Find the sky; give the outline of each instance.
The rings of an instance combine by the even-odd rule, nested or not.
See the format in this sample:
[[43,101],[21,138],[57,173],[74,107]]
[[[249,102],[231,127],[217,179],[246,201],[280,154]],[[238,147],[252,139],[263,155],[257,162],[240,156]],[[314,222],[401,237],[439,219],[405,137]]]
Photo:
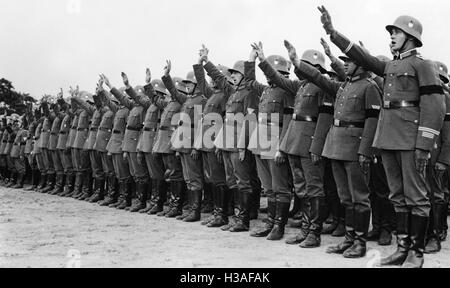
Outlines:
[[[392,24],[399,15],[410,15],[420,20],[424,26],[423,37],[424,46],[419,50],[425,58],[441,61],[450,65],[450,38],[448,34],[450,24],[446,20],[450,6],[450,1],[439,0],[290,0],[90,0],[0,0],[0,25],[3,37],[0,46],[0,76],[12,81],[17,91],[30,93],[34,98],[39,98],[44,94],[56,95],[61,86],[68,97],[69,86],[79,85],[81,90],[93,92],[101,72],[109,77],[112,84],[118,87],[124,86],[119,73],[126,72],[132,85],[143,85],[145,78],[145,68],[150,67],[154,78],[161,78],[166,58],[172,61],[172,76],[185,77],[198,59],[198,51],[204,43],[210,50],[210,59],[213,63],[231,66],[238,60],[247,60],[251,50],[250,43],[262,40],[266,56],[275,54],[288,57],[282,41],[286,38],[295,45],[299,54],[308,49],[322,50],[319,39],[326,36],[320,22],[320,14],[316,6],[325,4],[331,15],[335,28],[355,42],[361,40],[374,55],[389,55],[389,35],[385,29],[386,24]],[[339,57],[340,51],[333,45],[332,52]],[[258,72],[258,79],[263,81],[262,73]]]

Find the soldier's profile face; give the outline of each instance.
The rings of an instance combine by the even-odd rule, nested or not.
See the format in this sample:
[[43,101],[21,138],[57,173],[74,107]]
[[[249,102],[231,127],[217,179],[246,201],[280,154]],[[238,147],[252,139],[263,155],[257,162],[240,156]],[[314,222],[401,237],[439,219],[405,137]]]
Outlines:
[[400,50],[404,45],[405,41],[407,41],[407,34],[402,31],[402,30],[397,28],[393,28],[391,31],[391,37],[390,35],[391,41],[390,46],[391,50],[396,52]]
[[191,94],[194,90],[196,85],[194,83],[188,82],[187,84],[186,82],[186,86],[187,88],[188,94]]
[[231,77],[231,79],[234,85],[238,85],[242,80],[243,79],[243,75],[241,73],[237,72],[232,72]]
[[350,75],[354,73],[355,69],[357,69],[357,65],[354,62],[350,61],[346,61],[344,65],[344,68],[346,75]]

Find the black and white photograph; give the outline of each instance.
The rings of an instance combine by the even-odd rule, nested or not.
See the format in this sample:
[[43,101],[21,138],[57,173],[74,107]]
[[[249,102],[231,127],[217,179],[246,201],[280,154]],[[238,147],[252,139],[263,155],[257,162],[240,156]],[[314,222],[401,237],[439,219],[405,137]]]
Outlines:
[[109,0],[0,0],[0,26],[3,32],[0,47],[0,268],[164,268],[151,273],[172,272],[170,287],[223,287],[237,283],[274,288],[278,273],[299,268],[450,268],[450,242],[447,238],[450,191],[450,75],[449,1],[397,0]]

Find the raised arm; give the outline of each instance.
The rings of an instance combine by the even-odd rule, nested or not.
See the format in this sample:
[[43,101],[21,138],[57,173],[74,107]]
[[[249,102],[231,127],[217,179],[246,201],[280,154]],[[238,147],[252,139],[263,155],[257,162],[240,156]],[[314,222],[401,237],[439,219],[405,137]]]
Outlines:
[[[151,103],[150,99],[146,98],[148,97],[142,97],[144,96],[140,93],[138,94],[134,88],[130,85],[128,77],[124,72],[122,72],[122,76],[124,84],[126,88],[125,92],[134,100],[137,104],[146,108],[150,107]],[[147,71],[146,82],[150,72],[148,68],[147,67]],[[151,85],[148,81],[146,85]],[[154,93],[153,87],[151,87],[151,88]],[[150,75],[150,81],[151,79],[151,73]]]
[[259,97],[262,95],[266,86],[256,81],[255,70],[255,62],[253,61],[246,61],[244,65],[244,78],[247,86],[251,88],[255,94]]
[[339,82],[329,79],[322,74],[318,69],[311,65],[303,61],[299,61],[293,65],[295,65],[295,72],[297,76],[302,77],[313,83],[327,93],[334,97],[337,93],[341,86],[341,82]]
[[110,90],[110,91],[115,98],[124,106],[131,110],[134,106],[134,102],[131,100],[125,95],[120,91],[116,88],[111,85],[108,78],[103,74],[101,75],[103,81]]
[[173,99],[180,103],[180,104],[184,104],[186,102],[187,96],[179,92],[176,88],[170,75],[171,67],[171,62],[172,61],[168,60],[166,61],[166,65],[164,68],[164,74],[162,78],[163,83],[171,94]]
[[211,97],[214,93],[213,89],[211,89],[206,81],[205,77],[205,73],[203,67],[202,63],[193,65],[194,73],[194,74],[196,78],[198,87],[204,96],[207,98]]
[[95,107],[92,105],[88,103],[84,100],[78,97],[74,97],[73,99],[81,109],[85,110],[91,116],[93,115],[95,111]]

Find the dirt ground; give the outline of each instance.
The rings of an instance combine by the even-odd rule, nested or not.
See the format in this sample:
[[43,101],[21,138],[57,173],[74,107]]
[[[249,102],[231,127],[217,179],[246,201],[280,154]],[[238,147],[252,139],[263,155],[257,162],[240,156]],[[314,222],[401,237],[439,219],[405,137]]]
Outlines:
[[[323,235],[321,247],[313,249],[303,249],[295,245],[287,245],[282,241],[268,241],[263,238],[254,238],[245,233],[232,233],[202,226],[198,223],[187,223],[177,220],[116,210],[72,199],[25,191],[0,188],[0,267],[64,267],[68,266],[95,267],[228,267],[293,267],[340,267],[345,268],[356,267],[365,268],[379,255],[384,256],[395,250],[395,245],[382,247],[373,242],[369,242],[369,255],[361,259],[346,259],[339,255],[326,254],[325,250],[327,246],[342,239]],[[450,267],[450,241],[446,241],[441,252],[436,255],[426,255],[425,267]],[[295,234],[295,229],[287,228],[287,236]],[[254,220],[250,226],[262,225],[261,220]]]

